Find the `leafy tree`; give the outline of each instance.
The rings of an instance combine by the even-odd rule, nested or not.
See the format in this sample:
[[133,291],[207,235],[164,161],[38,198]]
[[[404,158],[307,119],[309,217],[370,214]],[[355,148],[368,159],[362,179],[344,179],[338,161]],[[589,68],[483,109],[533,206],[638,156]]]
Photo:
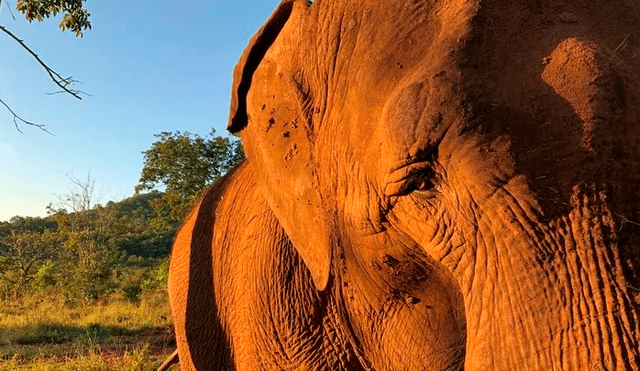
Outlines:
[[202,191],[239,163],[244,157],[241,144],[238,140],[217,136],[212,128],[210,135],[204,138],[187,132],[164,132],[155,136],[159,139],[144,153],[144,164],[139,182],[135,189],[138,192],[160,188],[164,188],[163,197],[149,201],[160,219],[167,227],[176,227],[184,218],[199,197]]
[[118,218],[137,218],[142,220],[147,219],[152,219],[155,215],[155,211],[151,206],[149,202],[154,199],[162,197],[162,193],[154,190],[148,193],[132,195],[134,196],[122,200],[116,203],[111,201],[106,204],[106,207],[118,207]]
[[[36,279],[43,266],[56,256],[62,241],[56,233],[57,227],[56,221],[37,217],[16,217],[11,218],[10,222],[0,224],[0,287],[5,297],[10,296],[19,298],[27,287]],[[46,278],[42,276],[40,281]]]
[[0,285],[5,293],[10,293],[16,298],[20,298],[23,292],[27,286],[37,275],[41,271],[43,266],[50,265],[50,261],[57,256],[62,242],[59,236],[47,229],[41,232],[16,229],[11,230],[8,235],[2,238],[0,252]]
[[[90,14],[84,6],[85,0],[17,0],[16,9],[23,14],[26,19],[30,22],[34,20],[43,21],[45,18],[54,17],[62,13],[62,19],[58,25],[62,31],[70,30],[78,37],[83,37],[83,31],[92,28],[89,19]],[[0,30],[9,36],[33,56],[36,60],[45,70],[53,82],[64,92],[69,94],[78,99],[83,99],[79,96],[82,92],[71,88],[77,81],[70,77],[64,77],[50,67],[30,48],[18,37],[1,24]],[[20,131],[18,122],[37,127],[46,131],[44,125],[31,122],[24,119],[15,113],[6,102],[0,99],[0,103],[13,115],[13,120],[17,130]],[[3,2],[0,0],[0,7]]]
[[165,193],[156,191],[136,195],[118,202],[109,202],[104,206],[96,203],[94,192],[95,181],[88,174],[86,179],[68,175],[71,185],[68,193],[58,197],[57,203],[48,205],[48,218],[13,217],[9,222],[0,222],[0,298],[15,299],[35,291],[55,290],[64,294],[67,299],[67,305],[74,305],[81,301],[93,301],[109,297],[112,293],[119,292],[125,299],[135,302],[140,299],[141,292],[166,288],[168,265],[168,255],[175,233],[175,229],[155,228],[153,221],[157,214],[149,202],[160,199]]
[[171,245],[175,234],[173,229],[160,228],[153,222],[157,214],[151,205],[151,202],[162,197],[163,193],[157,191],[153,191],[145,194],[138,194],[117,203],[109,203],[105,206],[108,208],[114,207],[118,210],[114,227],[114,234],[111,241],[117,247],[124,250],[129,255],[147,258],[163,257],[169,254]]
[[91,25],[89,19],[90,15],[84,5],[85,0],[18,0],[16,4],[16,9],[22,13],[29,22],[36,20],[41,21],[52,16],[56,17],[59,13],[63,13],[63,17],[59,25],[61,31],[72,30],[78,38],[83,36],[83,30],[90,29]]
[[65,289],[68,299],[73,300],[77,299],[95,301],[110,294],[117,288],[115,269],[122,257],[120,251],[114,249],[107,243],[108,239],[95,230],[82,230],[70,232],[61,252],[61,261],[64,265],[59,282]]
[[[105,207],[95,204],[95,180],[88,174],[85,180],[72,175],[67,176],[72,184],[67,194],[58,197],[59,208],[49,205],[48,210],[50,217],[58,223],[58,229],[65,237],[65,241],[60,253],[59,265],[61,266],[58,284],[63,287],[70,301],[81,300],[97,300],[108,295],[116,289],[115,268],[122,257],[122,252],[114,245],[112,240],[116,232],[115,228],[118,211],[117,207]],[[66,208],[70,208],[73,212],[67,212]]]
[[47,230],[55,231],[57,228],[57,223],[53,220],[45,219],[38,217],[24,217],[16,216],[11,218],[9,223],[0,224],[0,235],[8,235],[11,230],[15,230],[36,232],[41,233]]
[[166,256],[168,255],[175,236],[175,229],[159,230],[151,227],[145,231],[129,232],[119,233],[112,237],[112,243],[120,249],[124,250],[127,254],[146,258],[150,257],[153,258]]

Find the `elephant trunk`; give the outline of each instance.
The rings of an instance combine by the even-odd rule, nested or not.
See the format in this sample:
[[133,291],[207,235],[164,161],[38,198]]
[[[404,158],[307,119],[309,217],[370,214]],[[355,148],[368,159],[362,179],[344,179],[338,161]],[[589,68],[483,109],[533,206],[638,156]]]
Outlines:
[[640,363],[640,332],[636,294],[628,278],[628,267],[623,267],[625,252],[638,247],[625,245],[626,240],[620,237],[621,230],[607,199],[607,193],[593,188],[586,190],[575,187],[566,212],[550,219],[523,208],[509,192],[499,199],[488,218],[481,218],[478,223],[477,250],[472,268],[474,278],[461,282],[467,314],[467,342],[464,370],[637,370]]

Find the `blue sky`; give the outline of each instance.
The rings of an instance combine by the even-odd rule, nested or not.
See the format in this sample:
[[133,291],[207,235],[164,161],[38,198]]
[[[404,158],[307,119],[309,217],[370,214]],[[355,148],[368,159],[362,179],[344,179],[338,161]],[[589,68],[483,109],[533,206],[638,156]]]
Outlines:
[[85,4],[91,14],[92,29],[81,39],[58,29],[59,19],[29,23],[15,10],[16,21],[12,19],[3,0],[0,12],[0,23],[22,39],[52,68],[64,76],[72,76],[82,83],[75,87],[91,94],[80,101],[66,94],[46,95],[58,90],[35,60],[12,39],[0,31],[0,97],[18,114],[27,120],[45,124],[53,136],[31,127],[21,125],[22,134],[15,130],[11,113],[0,107],[0,222],[15,216],[46,216],[46,205],[73,189],[67,174],[86,179],[89,170],[102,203],[132,196],[143,165],[143,153],[155,140],[154,135],[164,131],[187,131],[205,136],[212,127],[221,135],[227,135],[226,129],[232,70],[248,41],[278,4],[278,0],[164,2],[143,0],[133,1],[108,1],[88,0]]

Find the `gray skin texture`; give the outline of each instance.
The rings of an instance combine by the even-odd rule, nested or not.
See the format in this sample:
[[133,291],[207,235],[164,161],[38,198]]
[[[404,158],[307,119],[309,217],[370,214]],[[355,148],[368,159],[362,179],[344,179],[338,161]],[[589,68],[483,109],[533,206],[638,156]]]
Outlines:
[[169,289],[181,370],[639,370],[640,210],[640,101],[640,24],[631,1],[399,1],[283,1],[246,50],[235,70],[229,129],[242,137],[247,160],[204,194],[176,237],[170,269]]

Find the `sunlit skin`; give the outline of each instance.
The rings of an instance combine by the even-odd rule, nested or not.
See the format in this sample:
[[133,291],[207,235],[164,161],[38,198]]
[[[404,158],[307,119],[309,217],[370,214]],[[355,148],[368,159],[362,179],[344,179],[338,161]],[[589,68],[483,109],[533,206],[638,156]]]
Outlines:
[[169,287],[181,366],[184,370],[639,370],[640,361],[640,321],[636,299],[640,280],[640,225],[630,222],[640,219],[639,116],[640,62],[631,51],[611,54],[624,35],[640,36],[640,29],[627,4],[602,1],[542,3],[499,1],[371,1],[323,0],[312,3],[285,0],[250,44],[235,70],[229,129],[241,136],[248,160],[205,194],[179,233],[173,250]]

